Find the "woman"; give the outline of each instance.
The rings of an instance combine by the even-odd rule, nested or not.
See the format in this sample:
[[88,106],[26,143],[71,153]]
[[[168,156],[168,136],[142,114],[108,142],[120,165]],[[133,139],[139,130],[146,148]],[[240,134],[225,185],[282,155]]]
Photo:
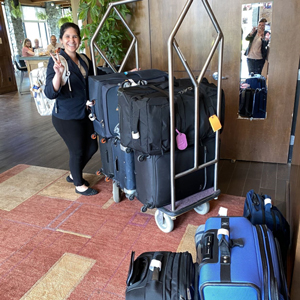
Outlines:
[[34,54],[31,43],[30,39],[28,39],[26,38],[23,43],[22,54],[23,58],[24,57],[34,56]]
[[69,161],[70,173],[66,180],[74,183],[76,193],[87,196],[96,195],[98,191],[88,187],[89,183],[81,177],[85,166],[97,150],[98,148],[97,140],[91,139],[91,135],[94,131],[92,122],[88,119],[88,112],[86,106],[86,102],[88,98],[88,75],[92,75],[92,63],[88,58],[89,67],[76,51],[79,47],[81,40],[79,27],[73,23],[64,23],[60,29],[60,41],[64,48],[60,51],[60,55],[64,57],[67,63],[70,74],[67,84],[62,85],[62,77],[65,68],[58,54],[54,57],[51,53],[52,58],[50,58],[47,69],[47,76],[45,90],[45,94],[48,98],[56,100],[52,115],[52,122],[55,128],[66,144],[68,148],[70,157]]

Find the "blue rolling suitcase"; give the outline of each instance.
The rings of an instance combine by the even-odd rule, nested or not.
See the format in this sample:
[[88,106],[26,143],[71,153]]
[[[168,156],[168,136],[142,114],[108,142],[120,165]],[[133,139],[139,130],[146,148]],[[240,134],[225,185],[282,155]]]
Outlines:
[[123,147],[120,143],[120,139],[117,137],[113,138],[112,147],[112,153],[114,168],[114,179],[119,187],[123,190],[125,194],[128,199],[133,200],[135,196],[136,190],[136,185],[134,165],[134,154],[132,150],[126,147]]
[[267,96],[267,92],[266,88],[260,88],[262,89],[257,88],[254,92],[253,98],[252,113],[252,117],[255,118],[266,118],[266,114]]
[[265,77],[259,74],[253,74],[245,80],[245,83],[249,84],[251,89],[266,89],[266,81]]
[[276,206],[272,205],[271,197],[267,195],[258,195],[252,188],[246,195],[244,207],[244,211],[243,216],[247,218],[253,225],[262,224],[266,224],[269,229],[272,230],[274,236],[278,241],[280,245],[282,257],[283,262],[286,270],[286,265],[287,255],[289,247],[290,241],[290,227],[287,221],[279,210]]
[[288,294],[286,282],[281,261],[278,258],[279,246],[272,233],[265,225],[252,225],[249,220],[243,217],[214,217],[208,219],[205,224],[205,229],[201,241],[202,260],[199,266],[199,276],[198,287],[199,295],[201,300],[214,300],[218,299],[227,300],[243,299],[248,300],[259,299],[263,300],[288,299]]
[[114,167],[112,151],[112,147],[113,139],[109,139],[103,138],[100,137],[99,142],[99,146],[101,159],[102,165],[101,170],[97,171],[97,175],[103,175],[106,177],[106,181],[114,177]]
[[125,75],[124,73],[116,73],[98,76],[89,76],[89,98],[94,104],[91,109],[90,119],[93,121],[95,132],[102,137],[110,138],[119,134],[115,130],[115,129],[119,122],[118,103],[118,95],[117,95],[119,86],[126,80],[131,79],[137,82],[140,80],[155,82],[161,82],[168,79],[167,73],[154,69],[146,70],[133,72],[129,72]]

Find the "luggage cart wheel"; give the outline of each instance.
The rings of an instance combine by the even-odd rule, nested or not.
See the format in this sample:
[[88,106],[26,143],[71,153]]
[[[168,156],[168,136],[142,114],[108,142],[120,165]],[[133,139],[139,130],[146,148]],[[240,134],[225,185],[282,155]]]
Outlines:
[[156,210],[155,215],[155,219],[156,223],[160,230],[166,233],[168,233],[172,231],[174,227],[174,222],[171,218],[171,217],[158,210]]
[[194,209],[198,214],[203,215],[207,214],[209,212],[210,206],[209,202],[206,202],[202,204],[194,208]]
[[113,182],[113,196],[114,202],[119,203],[120,201],[120,190],[118,186],[117,182]]

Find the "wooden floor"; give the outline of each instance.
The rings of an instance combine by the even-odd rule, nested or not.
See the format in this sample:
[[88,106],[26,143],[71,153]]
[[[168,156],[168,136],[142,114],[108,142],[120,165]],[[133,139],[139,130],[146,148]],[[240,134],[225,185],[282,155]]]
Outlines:
[[[1,114],[0,126],[1,130],[0,143],[1,147],[0,152],[0,173],[18,164],[25,164],[56,168],[61,169],[68,169],[68,151],[64,143],[52,126],[51,117],[41,117],[38,113],[35,106],[34,101],[30,94],[21,95],[17,92],[0,95],[1,106],[0,110]],[[234,162],[227,160],[220,160],[219,167],[218,185],[222,193],[240,196],[245,196],[248,190],[253,189],[258,192],[269,194],[280,209],[285,215],[286,209],[286,203],[290,171],[290,166],[287,164],[276,164],[238,161]],[[101,166],[100,154],[98,151],[87,165],[84,171],[88,173],[95,173]],[[29,80],[27,74],[22,85],[22,90],[29,90]]]

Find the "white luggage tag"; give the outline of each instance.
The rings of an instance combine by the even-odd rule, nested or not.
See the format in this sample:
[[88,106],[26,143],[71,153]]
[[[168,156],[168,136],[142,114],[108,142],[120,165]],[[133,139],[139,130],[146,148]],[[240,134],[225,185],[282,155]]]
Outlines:
[[180,150],[182,150],[186,149],[188,145],[186,136],[185,134],[180,132],[176,129],[176,131],[178,135],[176,137],[177,148]]
[[161,271],[161,267],[162,265],[161,261],[154,259],[152,259],[150,264],[149,269],[152,271],[154,271],[154,268],[158,268],[159,270],[160,271]]

